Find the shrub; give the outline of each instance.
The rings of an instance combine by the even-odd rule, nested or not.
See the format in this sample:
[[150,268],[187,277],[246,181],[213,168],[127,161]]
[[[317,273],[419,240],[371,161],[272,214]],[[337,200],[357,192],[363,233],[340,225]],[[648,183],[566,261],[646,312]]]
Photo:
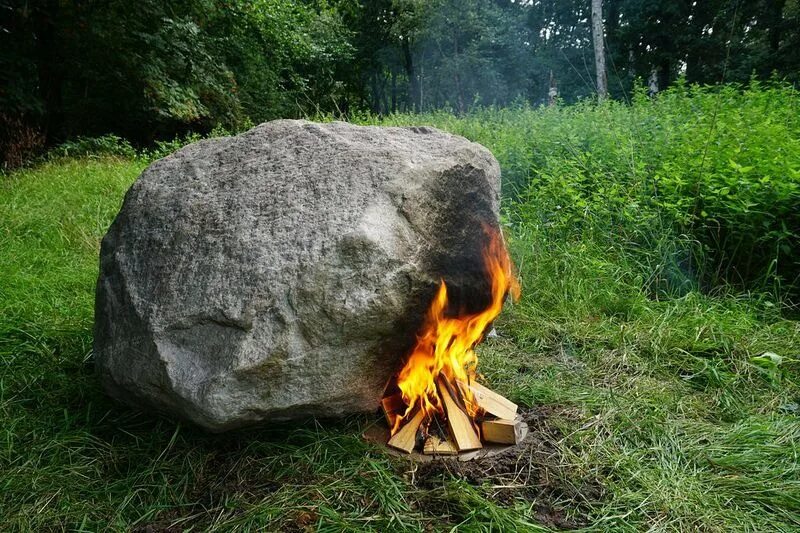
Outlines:
[[0,169],[5,170],[13,169],[21,166],[40,152],[44,145],[44,137],[39,129],[20,116],[13,116],[0,112]]
[[132,158],[137,155],[136,151],[128,141],[112,134],[108,134],[100,137],[78,137],[72,140],[65,142],[52,150],[49,155],[57,157],[72,157],[79,158],[86,157],[90,158],[101,157],[115,156],[119,157]]
[[628,104],[614,101],[536,108],[525,105],[507,109],[483,108],[460,118],[445,113],[391,116],[381,122],[391,124],[430,124],[464,136],[489,147],[501,163],[507,211],[511,221],[544,247],[567,242],[592,241],[608,254],[629,263],[631,276],[638,276],[653,296],[681,294],[698,286],[707,290],[732,285],[743,290],[770,289],[784,296],[797,297],[800,260],[800,94],[789,85],[752,83],[748,86],[690,87],[681,83],[651,99],[641,90]]

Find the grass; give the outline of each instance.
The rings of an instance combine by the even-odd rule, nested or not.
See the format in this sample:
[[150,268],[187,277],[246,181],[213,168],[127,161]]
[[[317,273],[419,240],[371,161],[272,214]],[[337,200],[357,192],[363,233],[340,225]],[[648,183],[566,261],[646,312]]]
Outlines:
[[[498,327],[500,335],[481,347],[481,370],[494,388],[521,404],[542,411],[542,449],[532,465],[538,477],[517,487],[505,488],[491,478],[445,470],[431,471],[388,455],[359,437],[370,417],[286,424],[215,435],[113,404],[101,391],[93,373],[91,351],[94,288],[100,239],[120,205],[125,191],[146,164],[136,158],[60,158],[0,178],[0,522],[3,530],[159,530],[171,527],[204,530],[419,531],[423,530],[528,531],[559,527],[605,530],[794,531],[800,527],[800,322],[788,319],[782,303],[772,292],[746,292],[721,286],[700,293],[699,285],[671,293],[651,289],[641,256],[585,233],[556,237],[538,230],[529,214],[507,207],[512,251],[520,269],[524,298],[507,309]],[[529,146],[493,145],[504,168],[515,168]],[[478,126],[448,118],[446,126],[456,130]],[[471,131],[479,141],[486,132]]]

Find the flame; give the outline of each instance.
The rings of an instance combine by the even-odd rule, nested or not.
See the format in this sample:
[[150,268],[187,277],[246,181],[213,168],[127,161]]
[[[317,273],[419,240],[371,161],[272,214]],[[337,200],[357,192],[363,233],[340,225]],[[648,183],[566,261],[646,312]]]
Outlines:
[[484,332],[501,311],[506,295],[510,293],[515,300],[519,298],[519,285],[512,271],[512,265],[501,232],[488,226],[484,228],[488,238],[488,244],[483,254],[484,267],[491,284],[491,301],[485,309],[477,313],[447,316],[448,302],[447,284],[442,280],[426,315],[415,345],[406,363],[398,375],[397,382],[407,408],[402,417],[398,417],[391,434],[394,434],[418,405],[428,416],[443,411],[442,402],[437,391],[436,380],[441,375],[455,390],[460,392],[468,414],[473,417],[477,414],[478,406],[474,403],[470,389],[466,387],[459,387],[459,383],[469,384],[474,380],[478,361],[474,348],[483,338]]

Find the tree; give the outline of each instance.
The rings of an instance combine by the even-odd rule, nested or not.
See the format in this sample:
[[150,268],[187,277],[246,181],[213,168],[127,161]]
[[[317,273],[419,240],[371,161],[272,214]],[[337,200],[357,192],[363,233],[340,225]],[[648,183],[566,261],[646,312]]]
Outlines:
[[530,54],[532,58],[531,79],[532,93],[531,100],[537,103],[545,103],[548,98],[551,77],[558,79],[558,96],[568,102],[593,95],[596,89],[594,81],[594,61],[592,49],[591,16],[590,3],[585,0],[540,0],[529,5],[525,14],[531,40]]
[[530,99],[532,95],[530,81],[534,65],[532,56],[533,36],[525,20],[527,7],[516,2],[488,2],[484,0],[430,0],[424,4],[412,52],[419,76],[420,107],[424,109],[447,107],[463,113],[477,103],[484,104],[506,105],[518,98]]
[[602,0],[592,0],[592,8],[591,12],[593,41],[595,62],[597,93],[600,100],[607,98],[608,90],[607,75],[605,61],[604,30],[603,25],[602,4]]
[[[558,80],[558,96],[568,102],[591,96],[626,98],[636,80],[648,80],[654,72],[654,85],[663,90],[682,75],[689,83],[708,84],[777,76],[791,82],[800,82],[800,0],[675,0],[663,3],[644,0],[179,0],[0,0],[0,135],[38,145],[43,135],[51,145],[74,135],[118,134],[141,144],[191,131],[207,132],[218,124],[234,130],[252,121],[326,113],[345,116],[363,109],[377,114],[447,107],[461,113],[476,105],[506,105],[518,99],[538,104],[548,102],[552,80]],[[0,157],[6,145],[0,137]]]
[[71,136],[114,133],[142,143],[191,131],[208,131],[218,124],[234,130],[251,119],[258,120],[337,110],[338,102],[348,97],[347,90],[340,82],[353,51],[350,32],[343,26],[339,11],[325,0],[302,2],[287,0],[190,0],[180,1],[143,0],[134,3],[123,0],[60,0],[54,1],[0,0],[0,12],[5,15],[0,27],[0,109],[3,115],[38,126],[51,144]]

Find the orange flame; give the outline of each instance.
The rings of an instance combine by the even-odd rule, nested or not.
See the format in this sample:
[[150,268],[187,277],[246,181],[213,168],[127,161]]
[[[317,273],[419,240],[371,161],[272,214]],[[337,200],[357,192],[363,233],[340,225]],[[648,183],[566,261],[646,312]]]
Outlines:
[[397,382],[407,407],[403,416],[397,418],[392,434],[396,432],[417,405],[428,415],[442,411],[442,403],[436,385],[436,380],[440,374],[456,390],[460,390],[468,414],[473,418],[477,413],[478,407],[473,401],[471,390],[466,387],[458,388],[458,382],[468,384],[474,380],[478,360],[473,348],[483,339],[484,332],[501,311],[506,296],[509,292],[515,300],[519,298],[519,285],[512,271],[512,265],[500,231],[485,227],[489,242],[483,256],[486,273],[491,283],[491,300],[487,308],[477,313],[454,316],[445,316],[448,305],[447,284],[442,281],[427,313],[415,346],[406,363],[398,375]]

